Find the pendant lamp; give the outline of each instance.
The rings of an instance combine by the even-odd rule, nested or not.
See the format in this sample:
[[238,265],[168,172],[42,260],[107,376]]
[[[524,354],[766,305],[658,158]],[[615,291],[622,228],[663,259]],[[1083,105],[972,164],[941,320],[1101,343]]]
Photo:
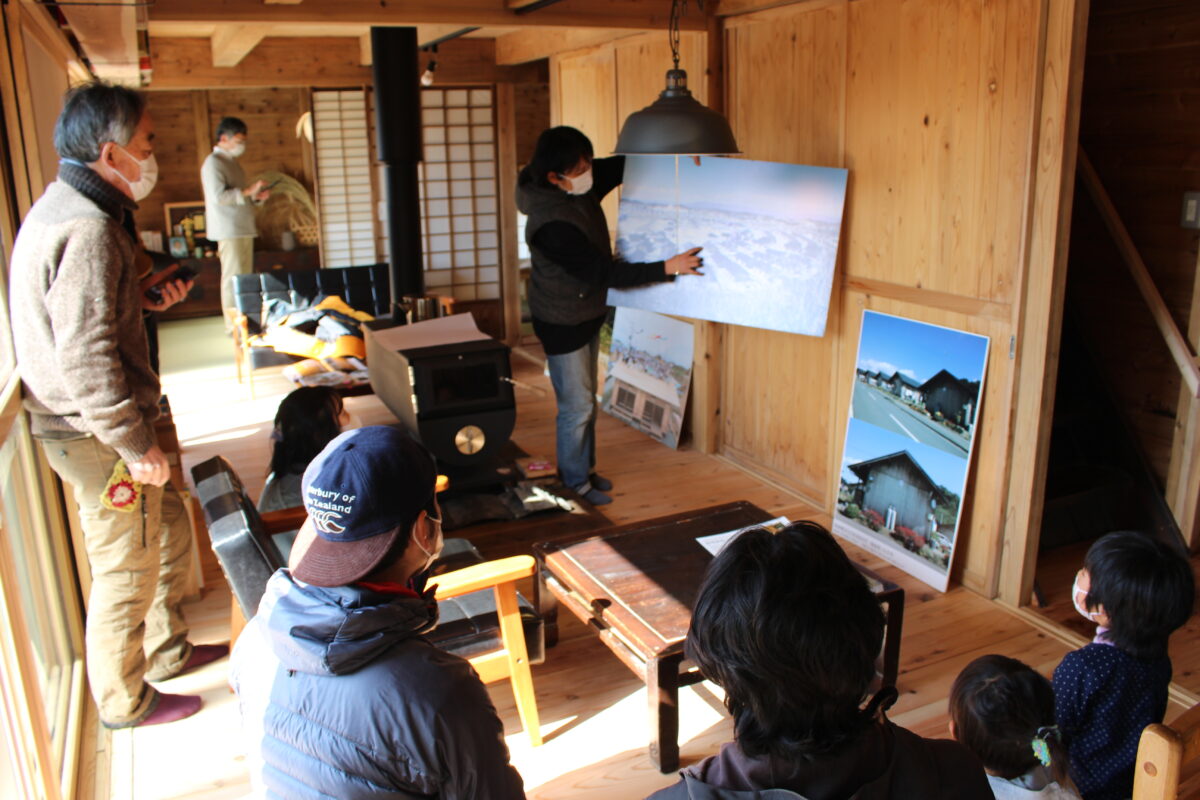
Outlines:
[[[732,155],[740,152],[726,117],[698,102],[687,87],[687,73],[679,67],[680,17],[687,0],[672,0],[669,32],[674,68],[666,72],[666,88],[653,104],[629,116],[622,127],[614,153],[626,155]],[[697,0],[702,9],[702,0]]]

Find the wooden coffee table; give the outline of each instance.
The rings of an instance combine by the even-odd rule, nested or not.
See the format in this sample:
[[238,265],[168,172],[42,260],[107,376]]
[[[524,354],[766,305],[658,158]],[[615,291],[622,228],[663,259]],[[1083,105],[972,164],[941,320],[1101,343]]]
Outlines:
[[[696,668],[684,662],[683,645],[690,622],[690,612],[701,580],[712,556],[694,539],[771,520],[771,515],[750,503],[737,502],[623,526],[587,538],[536,544],[533,549],[539,565],[539,580],[535,587],[535,601],[546,622],[547,646],[557,640],[557,607],[560,602],[597,631],[603,643],[647,685],[650,723],[649,757],[661,772],[672,772],[679,767],[678,724],[678,688],[704,680]],[[904,590],[860,565],[855,565],[871,583],[886,610],[887,630],[877,669],[879,685],[894,685],[898,668]]]

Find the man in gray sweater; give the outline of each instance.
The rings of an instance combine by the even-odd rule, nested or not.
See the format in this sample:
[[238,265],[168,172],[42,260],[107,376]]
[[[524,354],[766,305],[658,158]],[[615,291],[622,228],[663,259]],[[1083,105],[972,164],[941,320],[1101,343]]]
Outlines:
[[[92,580],[88,602],[85,639],[88,679],[104,725],[115,728],[167,722],[189,716],[200,708],[200,697],[161,694],[146,681],[167,680],[228,653],[225,645],[192,646],[180,606],[191,564],[190,531],[181,497],[169,485],[169,463],[155,440],[153,424],[159,413],[160,383],[150,363],[142,310],[147,306],[135,262],[138,244],[131,211],[153,186],[158,171],[153,153],[153,125],[142,96],[128,89],[95,82],[69,91],[55,130],[55,146],[61,158],[59,175],[27,214],[13,247],[10,281],[13,339],[33,433],[40,441],[51,467],[75,493]],[[188,286],[176,280],[163,285],[164,306],[183,298]]]
[[253,273],[253,248],[256,232],[254,202],[266,200],[269,194],[261,180],[247,186],[245,173],[238,160],[245,150],[248,130],[244,122],[236,117],[225,117],[216,128],[217,143],[202,165],[201,178],[205,198],[206,238],[218,242],[218,255],[221,265],[221,299],[228,330],[235,309],[233,283],[234,275]]

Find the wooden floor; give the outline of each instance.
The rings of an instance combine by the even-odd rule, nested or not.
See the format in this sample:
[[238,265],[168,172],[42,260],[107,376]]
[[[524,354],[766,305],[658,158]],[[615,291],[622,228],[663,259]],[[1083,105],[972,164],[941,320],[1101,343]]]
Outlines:
[[[646,699],[644,686],[585,627],[563,613],[560,645],[548,651],[546,663],[534,668],[534,680],[546,744],[533,750],[521,731],[507,682],[488,687],[505,725],[509,747],[531,798],[640,798],[676,779],[656,773],[646,757]],[[947,692],[954,677],[971,659],[991,651],[1015,656],[1048,674],[1069,648],[1062,640],[1013,613],[960,588],[940,594],[848,544],[850,554],[905,587],[907,596],[899,685],[901,696],[892,713],[893,720],[926,736],[945,736]],[[243,797],[250,790],[240,747],[236,701],[225,686],[227,660],[163,686],[166,690],[203,693],[206,708],[189,720],[155,728],[99,735],[98,753],[111,755],[111,766],[101,756],[93,773],[97,796],[146,800]],[[163,330],[164,380],[185,452],[185,468],[218,452],[232,461],[254,495],[261,489],[268,459],[268,437],[275,407],[290,387],[278,374],[259,373],[255,400],[234,379],[230,344],[222,338],[217,320],[166,324]],[[744,499],[793,519],[820,515],[795,496],[760,481],[724,461],[684,449],[674,452],[602,414],[598,425],[598,470],[615,482],[614,503],[602,511],[615,524]],[[732,736],[717,688],[703,684],[681,692],[681,750],[685,765],[709,755]],[[553,454],[553,400],[539,364],[513,356],[518,379],[542,391],[517,390],[518,418],[514,440],[531,454]],[[195,641],[219,641],[228,637],[229,594],[211,558],[206,559],[204,596],[186,608]],[[374,396],[348,399],[347,407],[366,424],[391,420]],[[509,540],[505,549],[532,545]],[[500,548],[481,540],[483,550]]]

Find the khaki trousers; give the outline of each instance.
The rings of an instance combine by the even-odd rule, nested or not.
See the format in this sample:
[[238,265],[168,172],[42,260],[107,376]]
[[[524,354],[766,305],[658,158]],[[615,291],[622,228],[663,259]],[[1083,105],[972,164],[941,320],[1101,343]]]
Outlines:
[[105,726],[120,727],[135,724],[153,711],[158,695],[145,681],[170,677],[181,669],[192,653],[181,605],[191,564],[190,529],[181,497],[173,487],[144,486],[141,507],[130,512],[108,510],[99,501],[119,457],[115,451],[92,437],[65,441],[41,441],[52,469],[74,490],[92,577],[85,627],[86,666],[91,690]]
[[238,237],[218,241],[218,255],[221,266],[221,301],[227,328],[236,313],[234,283],[234,276],[241,274],[249,274],[253,272],[254,237]]

